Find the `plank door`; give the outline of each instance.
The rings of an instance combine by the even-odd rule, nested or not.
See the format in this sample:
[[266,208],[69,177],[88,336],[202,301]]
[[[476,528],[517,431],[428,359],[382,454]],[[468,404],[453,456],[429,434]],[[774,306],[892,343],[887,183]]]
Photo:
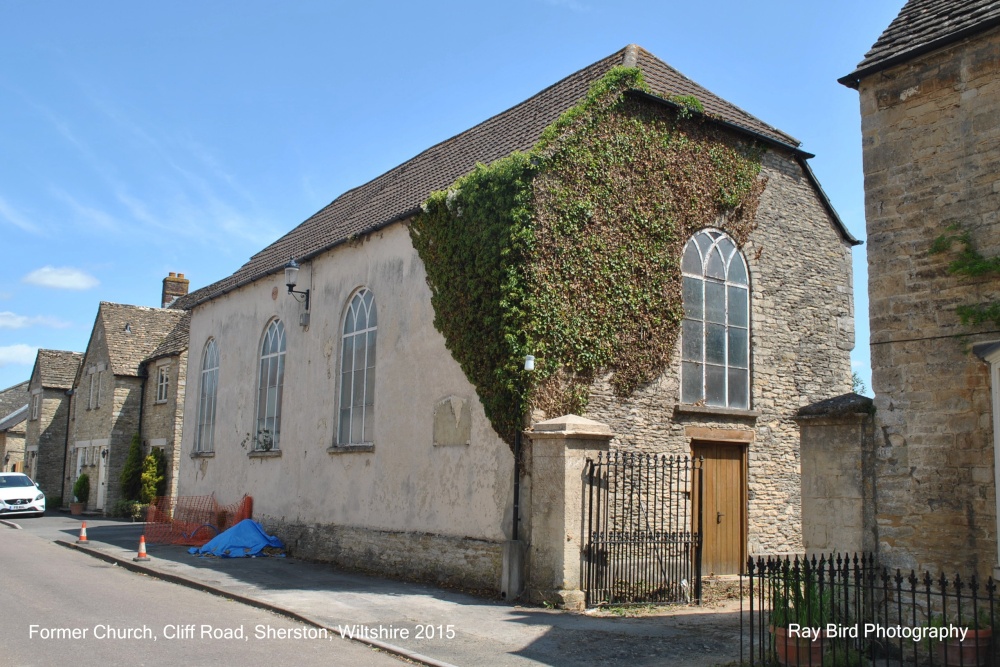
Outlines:
[[742,445],[704,442],[692,442],[693,454],[696,458],[704,457],[703,479],[704,491],[701,497],[704,504],[704,512],[702,518],[703,543],[702,556],[702,574],[738,574],[743,572],[746,559],[747,528],[746,509],[746,446]]

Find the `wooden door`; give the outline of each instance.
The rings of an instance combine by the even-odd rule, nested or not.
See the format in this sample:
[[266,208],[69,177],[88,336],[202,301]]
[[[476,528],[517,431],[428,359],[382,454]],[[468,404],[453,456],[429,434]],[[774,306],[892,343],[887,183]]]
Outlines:
[[747,529],[746,510],[746,447],[742,445],[704,442],[693,442],[692,447],[694,457],[705,457],[702,477],[704,488],[701,496],[704,507],[702,518],[703,545],[701,574],[738,574],[744,570],[746,558]]

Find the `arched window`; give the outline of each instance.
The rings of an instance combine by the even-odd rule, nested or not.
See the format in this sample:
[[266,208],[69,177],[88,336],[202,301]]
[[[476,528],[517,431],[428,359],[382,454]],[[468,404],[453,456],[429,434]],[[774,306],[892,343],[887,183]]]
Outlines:
[[219,362],[218,348],[214,339],[210,339],[207,343],[203,354],[197,424],[195,451],[202,452],[214,452],[214,433],[218,384]]
[[377,312],[372,292],[367,289],[360,289],[352,298],[346,312],[343,329],[338,440],[339,444],[373,443],[374,393],[377,322]]
[[266,451],[278,448],[280,440],[280,426],[284,363],[286,347],[284,327],[281,321],[275,319],[269,325],[265,333],[261,347],[256,428],[254,449]]
[[749,282],[746,262],[733,241],[720,230],[707,229],[694,234],[685,247],[682,261],[684,318],[682,333],[681,403],[744,409],[749,409]]

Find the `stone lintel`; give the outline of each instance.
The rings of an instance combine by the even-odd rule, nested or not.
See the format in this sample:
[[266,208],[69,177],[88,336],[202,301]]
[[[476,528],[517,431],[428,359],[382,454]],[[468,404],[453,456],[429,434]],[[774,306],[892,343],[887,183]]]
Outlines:
[[753,442],[755,438],[755,432],[750,429],[731,429],[685,426],[685,436],[693,440],[745,444]]

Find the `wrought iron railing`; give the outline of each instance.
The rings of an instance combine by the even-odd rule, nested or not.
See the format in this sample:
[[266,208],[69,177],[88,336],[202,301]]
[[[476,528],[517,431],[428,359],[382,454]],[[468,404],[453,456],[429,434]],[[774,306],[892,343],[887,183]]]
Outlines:
[[693,497],[701,487],[702,462],[688,457],[614,452],[600,454],[596,460],[588,460],[586,472],[587,510],[587,544],[584,556],[584,578],[588,606],[650,602],[670,603],[699,601],[701,596],[699,521],[695,509],[701,505]]
[[832,556],[805,558],[750,558],[744,579],[743,650],[749,650],[748,665],[781,665],[839,667],[925,665],[945,667],[999,665],[993,634],[997,608],[996,583],[990,578],[983,582],[974,575],[970,577],[907,573],[877,566],[874,555]]

